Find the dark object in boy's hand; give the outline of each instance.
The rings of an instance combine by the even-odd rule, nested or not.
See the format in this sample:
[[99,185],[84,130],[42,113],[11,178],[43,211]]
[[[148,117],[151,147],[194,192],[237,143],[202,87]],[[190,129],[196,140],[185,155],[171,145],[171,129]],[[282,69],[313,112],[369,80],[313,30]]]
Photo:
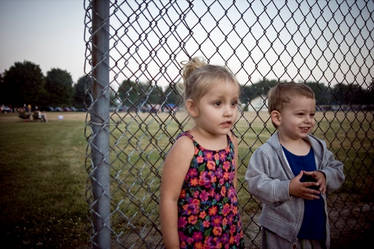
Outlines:
[[[299,180],[302,182],[316,182],[317,180],[313,177],[309,175],[305,174],[303,174],[302,178]],[[319,186],[312,185],[312,186],[307,187],[312,189],[316,190],[319,190]]]

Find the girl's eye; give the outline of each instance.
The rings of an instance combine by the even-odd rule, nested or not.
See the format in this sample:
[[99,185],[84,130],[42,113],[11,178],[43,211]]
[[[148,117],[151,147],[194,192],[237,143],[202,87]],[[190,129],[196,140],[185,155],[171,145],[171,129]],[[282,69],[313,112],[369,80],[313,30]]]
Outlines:
[[220,106],[222,102],[221,101],[217,101],[213,104],[216,106]]
[[238,105],[238,101],[233,101],[232,104],[233,107],[236,107]]

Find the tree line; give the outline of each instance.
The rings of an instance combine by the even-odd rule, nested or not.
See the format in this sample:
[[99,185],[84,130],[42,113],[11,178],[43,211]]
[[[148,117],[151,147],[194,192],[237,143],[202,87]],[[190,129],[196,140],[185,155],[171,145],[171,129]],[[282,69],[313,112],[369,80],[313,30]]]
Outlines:
[[81,77],[76,84],[74,84],[70,73],[65,70],[57,68],[53,68],[46,73],[46,76],[44,76],[40,67],[32,62],[26,61],[22,62],[17,62],[2,74],[0,76],[0,103],[15,107],[19,107],[25,104],[30,104],[34,106],[58,106],[65,107],[69,106],[84,107],[85,93],[85,88],[88,80],[86,76]]
[[[0,90],[1,104],[5,104],[15,106],[21,106],[25,104],[29,104],[41,106],[68,106],[83,107],[89,105],[89,99],[86,94],[92,81],[88,75],[83,76],[74,84],[70,73],[65,70],[57,68],[53,68],[47,72],[45,77],[39,66],[29,61],[17,62],[7,70],[0,77]],[[146,105],[172,105],[179,106],[183,105],[182,83],[170,83],[165,90],[156,83],[148,82],[137,82],[127,79],[120,84],[117,90],[111,88],[110,93],[111,107],[125,106],[131,108],[138,109]],[[339,83],[332,86],[328,86],[319,82],[304,82],[315,91],[317,105],[374,105],[374,80],[369,84],[347,84]],[[275,80],[263,79],[254,84],[241,86],[240,102],[244,103],[248,103],[259,96],[265,96],[270,88],[279,82]]]

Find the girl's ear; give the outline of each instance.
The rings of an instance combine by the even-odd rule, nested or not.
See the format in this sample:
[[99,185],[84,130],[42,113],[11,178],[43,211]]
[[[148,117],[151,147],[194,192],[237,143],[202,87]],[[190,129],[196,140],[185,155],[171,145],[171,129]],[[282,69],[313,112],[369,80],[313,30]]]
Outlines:
[[196,118],[198,116],[199,112],[197,107],[195,103],[192,99],[187,99],[185,104],[186,108],[187,111],[192,118]]
[[273,110],[270,114],[270,115],[272,122],[276,127],[280,126],[281,120],[281,115],[279,111],[275,110]]

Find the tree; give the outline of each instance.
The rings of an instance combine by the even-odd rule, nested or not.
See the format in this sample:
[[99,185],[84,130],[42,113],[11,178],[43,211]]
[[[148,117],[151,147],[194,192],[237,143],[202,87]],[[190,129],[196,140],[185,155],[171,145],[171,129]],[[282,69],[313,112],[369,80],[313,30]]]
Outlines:
[[28,61],[22,62],[17,62],[7,70],[6,70],[4,74],[3,83],[1,89],[3,93],[2,96],[3,100],[1,101],[6,104],[11,104],[15,106],[23,106],[23,104],[39,105],[44,102],[45,92],[43,91],[44,85],[44,77],[41,70],[39,66],[33,63]]
[[141,93],[142,93],[138,84],[130,80],[124,80],[118,89],[118,94],[123,104],[124,105],[130,107],[135,107],[137,106],[138,98],[139,98]]
[[324,83],[314,82],[306,82],[305,84],[307,85],[314,91],[317,105],[327,105],[331,104],[331,89],[323,84]]
[[72,85],[73,83],[71,75],[67,71],[56,68],[54,68],[47,72],[46,83],[45,88],[49,95],[49,102],[51,105],[58,106],[62,105],[63,106],[68,106],[72,104],[73,89]]
[[250,86],[242,86],[241,89],[241,94],[240,99],[242,103],[247,103],[251,101],[256,98],[256,97],[265,95],[266,96],[271,87],[275,86],[278,82],[275,80],[270,80],[264,79]]
[[167,97],[166,103],[173,104],[179,106],[181,106],[183,103],[183,99],[182,92],[180,89],[183,87],[182,84],[170,84],[166,89],[164,95],[165,93],[166,99]]
[[85,106],[90,104],[89,99],[86,93],[87,89],[91,86],[92,82],[92,79],[87,75],[83,76],[82,76],[74,86],[73,102],[74,106],[81,108]]

